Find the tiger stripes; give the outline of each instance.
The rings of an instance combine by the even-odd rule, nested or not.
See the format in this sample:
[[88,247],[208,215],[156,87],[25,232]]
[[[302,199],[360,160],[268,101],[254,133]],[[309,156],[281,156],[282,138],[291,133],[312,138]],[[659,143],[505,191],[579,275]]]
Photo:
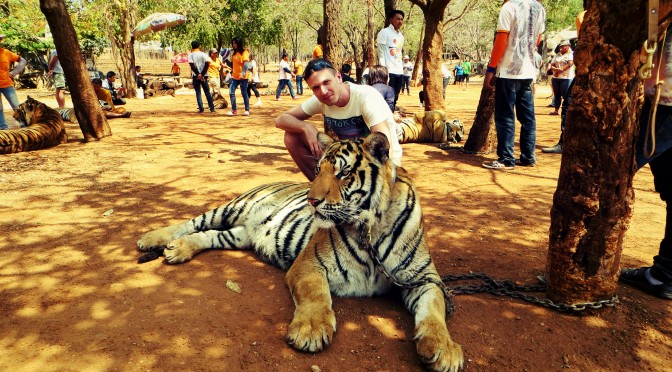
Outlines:
[[287,341],[296,349],[312,352],[322,350],[330,344],[336,329],[335,315],[331,307],[331,296],[373,296],[387,292],[395,285],[381,271],[376,262],[398,282],[414,282],[428,277],[432,280],[413,288],[401,290],[404,303],[416,321],[416,349],[431,370],[456,371],[464,364],[461,347],[450,339],[445,320],[445,304],[442,290],[435,284],[440,280],[426,244],[419,198],[411,179],[403,168],[396,168],[389,159],[389,143],[384,134],[374,133],[368,137],[334,142],[321,132],[319,138],[325,149],[318,166],[318,174],[312,184],[281,182],[256,187],[222,206],[183,223],[146,233],[137,243],[141,251],[150,252],[162,249],[168,263],[186,262],[201,251],[211,249],[252,249],[265,261],[287,271],[287,283],[297,308],[287,333]]
[[23,128],[0,131],[0,154],[6,154],[43,149],[67,142],[67,137],[62,119],[59,113],[55,110],[40,102],[35,100],[29,96],[25,102],[19,105],[15,111],[13,116],[16,120],[27,124],[28,126]]

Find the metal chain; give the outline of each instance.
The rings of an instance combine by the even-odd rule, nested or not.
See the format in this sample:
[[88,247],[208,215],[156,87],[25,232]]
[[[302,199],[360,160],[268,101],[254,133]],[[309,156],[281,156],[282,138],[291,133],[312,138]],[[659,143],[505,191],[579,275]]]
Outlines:
[[[547,285],[543,280],[541,284],[528,286],[518,285],[509,280],[497,280],[483,273],[476,273],[442,276],[440,281],[431,277],[426,277],[422,279],[408,282],[401,282],[387,271],[378,257],[377,251],[371,244],[371,230],[363,225],[360,228],[360,237],[359,242],[362,248],[366,250],[380,272],[393,284],[403,289],[414,289],[431,283],[437,285],[443,293],[446,305],[446,317],[450,316],[455,309],[452,299],[455,295],[483,293],[488,293],[499,296],[506,296],[561,312],[579,312],[588,309],[599,309],[605,307],[612,307],[619,303],[618,296],[614,295],[609,299],[571,304],[553,302],[552,300],[531,295],[525,294],[527,292],[543,292],[547,291]],[[479,285],[459,285],[448,287],[444,283],[461,280],[478,280],[483,283]]]

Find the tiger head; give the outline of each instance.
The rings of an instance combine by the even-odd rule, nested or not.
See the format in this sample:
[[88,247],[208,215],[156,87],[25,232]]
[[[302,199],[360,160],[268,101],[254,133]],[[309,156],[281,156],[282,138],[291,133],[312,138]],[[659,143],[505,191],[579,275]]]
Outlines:
[[28,96],[26,101],[20,104],[14,112],[13,118],[23,126],[27,126],[34,123],[32,120],[34,116],[40,117],[45,105],[45,104],[36,100],[29,96]]
[[390,146],[386,136],[381,133],[373,133],[365,138],[343,140],[334,142],[329,136],[321,133],[317,136],[323,148],[323,155],[317,165],[317,175],[311,186],[307,196],[309,202],[315,210],[314,215],[318,226],[324,228],[330,228],[340,224],[370,222],[378,212],[378,208],[385,203],[394,182],[395,174],[395,168],[389,157]]

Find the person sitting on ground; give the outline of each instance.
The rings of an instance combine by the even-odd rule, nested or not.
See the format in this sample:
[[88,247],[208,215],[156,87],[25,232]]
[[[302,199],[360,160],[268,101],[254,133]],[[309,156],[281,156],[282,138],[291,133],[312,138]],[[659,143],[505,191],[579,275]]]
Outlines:
[[131,116],[131,112],[126,111],[124,108],[116,108],[113,101],[111,94],[107,89],[103,88],[103,83],[101,79],[95,77],[92,82],[96,96],[101,103],[102,108],[105,113],[106,118],[110,119],[115,118],[127,118]]
[[314,115],[323,114],[325,128],[332,130],[339,139],[364,137],[371,132],[381,132],[386,136],[390,144],[390,158],[396,166],[401,166],[402,150],[397,138],[394,118],[381,95],[372,86],[342,83],[340,74],[327,59],[319,58],[308,62],[304,72],[304,80],[314,95],[304,102],[279,115],[276,120],[276,127],[285,131],[284,142],[291,156],[303,174],[311,181],[315,179],[317,163],[322,154],[317,136],[318,130],[313,123],[306,121]]
[[394,104],[395,94],[394,90],[391,86],[387,85],[388,81],[388,72],[386,67],[381,65],[374,65],[369,71],[368,84],[375,88],[384,98],[388,105],[391,111],[394,112]]
[[356,84],[356,81],[350,76],[352,68],[351,65],[346,63],[342,65],[341,71],[342,81],[345,82],[349,82],[355,84]]
[[116,78],[116,73],[113,71],[108,71],[106,75],[106,80],[102,80],[102,87],[108,90],[112,96],[112,100],[115,105],[123,105],[127,102],[120,97],[125,96],[125,88],[121,87],[117,89],[115,86]]
[[141,66],[137,65],[135,67],[134,73],[135,71],[136,84],[138,88],[142,88],[143,90],[147,90],[146,82],[148,82],[144,78],[142,73],[141,72]]

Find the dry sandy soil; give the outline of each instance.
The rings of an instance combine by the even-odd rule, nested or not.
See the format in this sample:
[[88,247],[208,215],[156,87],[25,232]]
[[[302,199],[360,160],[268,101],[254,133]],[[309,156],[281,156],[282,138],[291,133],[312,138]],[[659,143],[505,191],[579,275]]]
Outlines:
[[[281,131],[274,128],[274,117],[298,102],[287,98],[278,102],[265,96],[263,108],[253,108],[251,117],[195,114],[195,99],[192,94],[131,101],[125,106],[134,113],[130,119],[110,120],[114,136],[84,144],[78,126],[67,124],[69,143],[47,150],[0,156],[0,311],[0,370],[9,371],[141,371],[203,370],[308,371],[315,365],[323,371],[421,371],[412,338],[413,321],[396,295],[371,299],[334,299],[339,329],[333,344],[324,352],[313,354],[294,351],[283,339],[294,308],[281,271],[259,262],[251,252],[205,252],[184,265],[169,266],[159,259],[139,266],[136,240],[147,231],[185,220],[219,205],[254,186],[278,180],[304,181],[284,149]],[[403,163],[414,178],[421,193],[429,244],[440,274],[462,274],[474,271],[531,285],[544,272],[550,222],[549,213],[556,185],[561,156],[538,153],[538,166],[505,172],[485,170],[480,164],[496,155],[477,156],[439,149],[436,144],[406,144]],[[672,313],[670,304],[621,285],[617,292],[621,302],[616,307],[589,311],[579,316],[562,314],[516,300],[487,294],[456,296],[456,310],[448,325],[453,338],[464,347],[466,371],[637,370],[663,371],[672,369]],[[622,266],[648,265],[657,250],[664,226],[664,206],[655,192],[648,167],[635,176],[636,204],[624,245]],[[559,116],[548,116],[549,88],[541,86],[537,94],[538,148],[554,145],[559,133]],[[478,101],[479,81],[465,91],[449,87],[448,112],[470,128]],[[412,96],[401,96],[400,105],[409,111],[420,111],[414,88]],[[44,92],[27,92],[53,106],[53,96]],[[231,291],[225,284],[230,280],[241,285],[242,294]]]

